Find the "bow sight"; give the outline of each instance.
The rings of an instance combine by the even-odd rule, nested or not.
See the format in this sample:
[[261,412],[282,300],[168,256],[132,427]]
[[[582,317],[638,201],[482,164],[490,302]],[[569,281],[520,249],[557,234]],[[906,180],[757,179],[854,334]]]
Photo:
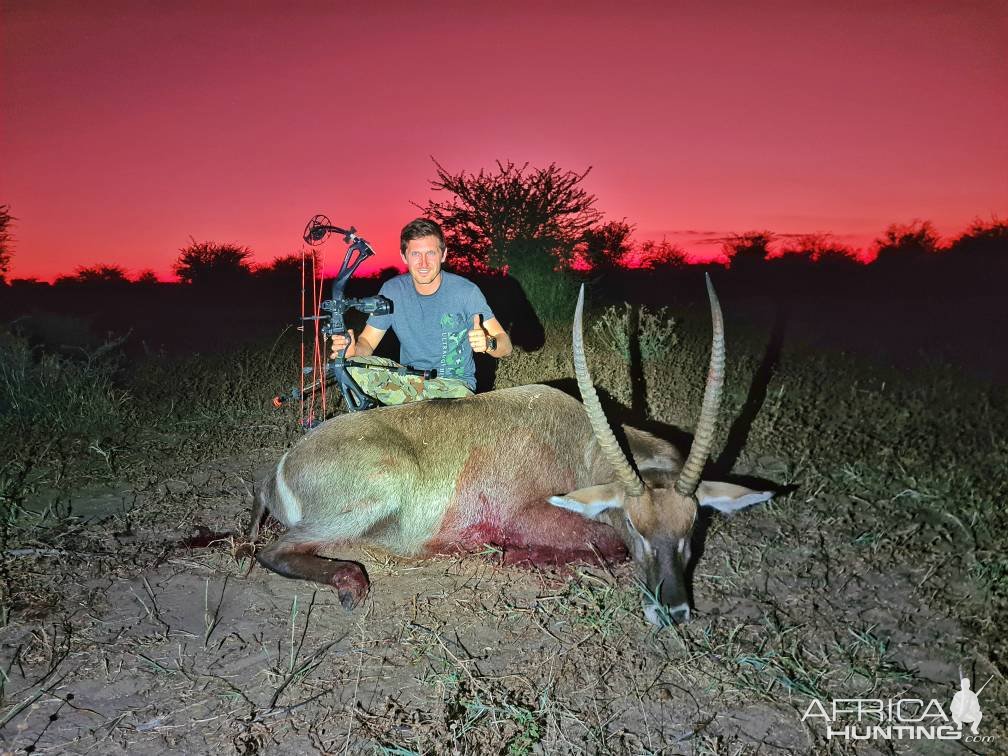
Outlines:
[[[304,241],[311,246],[316,246],[332,233],[341,234],[348,247],[341,266],[333,281],[331,299],[321,301],[313,315],[301,316],[302,326],[309,321],[325,321],[319,331],[327,340],[334,335],[346,333],[344,315],[349,310],[354,309],[367,314],[390,314],[393,306],[391,300],[381,295],[359,298],[346,298],[344,293],[347,282],[362,262],[375,253],[367,241],[358,236],[353,226],[348,230],[333,226],[325,215],[316,215],[307,224],[303,237]],[[272,403],[279,408],[290,399],[301,400],[310,393],[322,391],[331,384],[337,384],[349,412],[367,409],[378,405],[376,400],[364,393],[347,369],[353,362],[345,358],[345,346],[338,357],[323,364],[321,377],[306,386],[292,388],[289,398],[275,396]],[[315,372],[314,368],[302,367],[302,376],[308,376]]]

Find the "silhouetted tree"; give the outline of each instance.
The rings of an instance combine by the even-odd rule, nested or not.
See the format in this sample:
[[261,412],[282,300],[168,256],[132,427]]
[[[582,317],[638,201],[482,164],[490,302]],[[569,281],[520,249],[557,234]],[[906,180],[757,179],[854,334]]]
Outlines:
[[438,221],[445,230],[447,243],[455,250],[457,266],[478,269],[488,265],[495,268],[507,266],[509,274],[518,281],[541,319],[570,318],[577,289],[574,278],[557,270],[562,260],[569,260],[574,247],[586,231],[601,219],[601,214],[594,206],[596,198],[580,185],[591,168],[582,173],[561,170],[554,163],[545,168],[530,169],[529,164],[497,163],[497,171],[451,174],[434,160],[438,177],[431,182],[434,191],[448,193],[451,198],[442,202],[432,200],[421,209],[426,216]]
[[444,229],[449,244],[458,255],[471,258],[474,263],[496,267],[514,263],[516,255],[547,254],[565,258],[586,231],[600,220],[602,214],[594,208],[596,198],[580,185],[591,168],[581,173],[562,170],[554,164],[541,168],[530,168],[528,163],[519,166],[512,162],[497,162],[497,171],[450,173],[435,160],[437,176],[431,183],[434,192],[447,192],[451,197],[445,201],[432,201],[420,208],[426,216],[438,221]]
[[878,255],[876,262],[912,262],[927,259],[939,249],[940,238],[930,221],[915,220],[909,224],[893,224],[888,227],[881,237],[875,240],[875,245]]
[[630,239],[634,226],[625,220],[612,221],[589,228],[583,233],[581,241],[575,246],[570,264],[574,268],[582,267],[589,268],[594,273],[606,274],[620,268],[654,269],[659,267],[684,264],[686,257],[683,249],[663,239],[660,243],[649,239],[637,245]]
[[261,266],[256,269],[256,274],[268,276],[273,275],[287,276],[294,275],[300,276],[303,267],[307,268],[307,271],[310,276],[311,265],[311,261],[307,259],[298,252],[275,257],[270,263]]
[[97,264],[95,265],[77,267],[73,275],[57,277],[54,282],[57,285],[112,286],[129,284],[129,280],[126,271],[121,265]]
[[636,267],[648,269],[653,269],[664,267],[684,265],[686,261],[686,252],[680,247],[663,239],[659,242],[648,240],[642,242],[637,250],[633,253],[636,258]]
[[11,245],[12,241],[10,231],[10,227],[15,218],[9,214],[10,207],[6,204],[0,204],[0,283],[4,282],[7,271],[8,273],[11,256]]
[[47,282],[41,281],[36,277],[24,277],[22,278],[15,278],[10,280],[9,285],[13,288],[29,289],[30,288],[44,288],[48,289],[51,285]]
[[762,264],[770,252],[770,245],[775,241],[776,237],[771,231],[761,230],[763,231],[750,231],[739,234],[731,234],[724,241],[722,247],[724,254],[729,259],[731,268],[736,269],[748,269]]
[[585,229],[578,244],[574,248],[569,263],[575,266],[582,265],[588,268],[595,274],[605,274],[623,266],[634,248],[630,240],[634,227],[625,220],[619,221],[612,221]]
[[829,291],[834,293],[856,285],[861,279],[865,267],[850,248],[836,241],[832,235],[827,233],[810,233],[787,238],[767,258],[766,268],[769,274],[761,282],[766,291],[777,292],[786,297],[797,291],[814,296],[816,292]]
[[796,236],[788,239],[783,242],[778,252],[770,259],[780,259],[785,256],[792,255],[797,255],[805,257],[811,262],[835,263],[839,264],[848,263],[856,264],[857,260],[854,251],[839,242],[829,233],[811,233]]
[[[377,270],[372,270],[363,275],[358,274],[351,278],[346,289],[347,297],[362,297],[375,295],[386,281],[399,275],[402,271],[396,266],[385,266]],[[324,290],[325,296],[329,296],[331,290],[329,289],[332,279],[326,279]]]
[[156,272],[150,269],[147,269],[137,274],[134,279],[134,283],[146,286],[154,285],[160,283],[160,281],[157,276]]
[[393,266],[383,266],[375,275],[375,277],[381,284],[395,277],[401,273],[400,268]]
[[236,283],[251,276],[249,260],[253,253],[249,248],[231,243],[199,242],[192,239],[190,245],[181,249],[179,257],[173,266],[173,272],[185,283],[201,285],[224,285]]
[[988,221],[975,219],[967,229],[958,237],[951,242],[948,248],[949,253],[960,255],[964,254],[972,257],[989,258],[1000,258],[1004,261],[1008,256],[1008,223],[995,217]]
[[303,276],[306,283],[310,282],[313,276],[322,276],[322,270],[318,250],[310,249],[303,254],[299,251],[275,257],[269,264],[258,267],[255,272],[257,278],[283,287],[299,287]]

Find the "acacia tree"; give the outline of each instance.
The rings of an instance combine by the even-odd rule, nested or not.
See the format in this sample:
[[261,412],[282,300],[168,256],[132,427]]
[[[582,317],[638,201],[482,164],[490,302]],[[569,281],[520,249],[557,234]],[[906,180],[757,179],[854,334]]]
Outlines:
[[600,220],[601,214],[595,207],[596,198],[580,185],[591,168],[581,173],[563,170],[554,164],[541,168],[529,168],[529,162],[519,166],[512,162],[497,161],[497,171],[480,170],[477,174],[465,172],[451,173],[434,160],[437,178],[430,182],[434,191],[447,193],[451,196],[444,201],[430,200],[426,206],[418,206],[426,216],[440,223],[454,252],[476,266],[502,267],[516,264],[518,257],[550,255],[558,259],[568,259],[574,246],[580,241],[585,231]]
[[6,274],[9,269],[11,254],[11,236],[9,230],[11,224],[15,218],[9,214],[10,207],[6,204],[0,204],[0,283],[4,283]]
[[258,266],[254,275],[261,284],[277,292],[287,291],[292,293],[303,286],[309,292],[313,285],[321,284],[321,280],[313,281],[313,276],[320,280],[323,274],[319,251],[311,247],[303,252],[299,251],[275,257],[270,263]]
[[1001,220],[995,216],[989,222],[976,218],[965,231],[950,243],[949,248],[950,253],[966,254],[974,258],[981,258],[1004,259],[1008,254],[1008,221]]
[[284,280],[295,279],[300,280],[303,268],[308,279],[313,275],[321,276],[321,262],[319,252],[315,249],[310,249],[303,252],[294,252],[275,257],[270,263],[257,267],[255,272],[257,276],[265,278],[279,278]]
[[191,244],[181,249],[180,254],[173,266],[173,272],[185,283],[201,285],[218,284],[228,284],[247,278],[252,273],[249,261],[253,253],[249,248],[232,243],[198,242],[191,238]]
[[155,271],[149,269],[145,269],[137,274],[133,280],[137,284],[148,286],[159,284],[160,282]]
[[638,249],[633,251],[636,257],[637,267],[647,269],[686,264],[687,256],[684,250],[677,245],[662,239],[661,241],[647,240],[641,243]]
[[620,221],[612,221],[585,229],[582,233],[581,239],[574,249],[572,262],[581,264],[591,269],[593,273],[603,274],[611,272],[625,263],[627,258],[634,251],[630,238],[635,227],[624,220]]
[[57,277],[54,282],[56,285],[75,284],[91,286],[116,285],[128,284],[129,280],[126,271],[122,266],[111,264],[98,264],[94,265],[77,267],[73,275]]
[[748,231],[740,234],[732,233],[723,243],[723,252],[729,259],[732,267],[752,265],[762,263],[767,257],[770,251],[770,246],[777,237],[770,231],[762,230],[760,231]]
[[431,181],[433,190],[451,195],[444,201],[432,200],[420,208],[426,216],[440,222],[452,251],[453,266],[472,269],[505,268],[520,285],[529,301],[542,321],[570,318],[577,289],[573,277],[556,268],[569,258],[585,231],[599,221],[601,214],[595,207],[596,198],[580,185],[591,168],[581,173],[563,170],[553,164],[541,169],[497,160],[495,171],[451,173],[434,160],[438,178]]
[[877,262],[917,262],[930,258],[940,247],[940,236],[930,221],[915,220],[908,224],[893,224],[888,227],[880,238],[876,239],[875,244],[878,254]]
[[789,255],[800,255],[812,262],[847,263],[857,263],[856,255],[850,248],[837,241],[831,233],[809,233],[795,236],[784,242],[774,259]]

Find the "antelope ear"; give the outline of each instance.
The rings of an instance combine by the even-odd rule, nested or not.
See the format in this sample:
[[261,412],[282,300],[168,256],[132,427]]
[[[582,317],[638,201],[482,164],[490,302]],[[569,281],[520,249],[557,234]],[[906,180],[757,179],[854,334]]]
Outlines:
[[601,513],[613,508],[623,508],[624,491],[622,485],[618,483],[612,483],[583,488],[570,492],[563,496],[552,496],[547,501],[554,506],[572,511],[579,514],[588,519],[595,520]]
[[701,481],[697,491],[697,497],[699,505],[713,508],[724,514],[731,514],[735,512],[769,500],[775,493],[771,491],[758,491],[742,486],[728,483]]

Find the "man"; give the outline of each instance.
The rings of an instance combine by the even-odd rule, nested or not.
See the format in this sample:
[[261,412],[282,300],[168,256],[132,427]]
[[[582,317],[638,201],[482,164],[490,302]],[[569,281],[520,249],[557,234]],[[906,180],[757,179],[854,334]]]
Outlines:
[[365,392],[390,405],[423,399],[468,396],[475,390],[474,351],[502,359],[513,353],[510,338],[492,312],[478,287],[463,277],[441,270],[447,253],[443,232],[437,223],[419,217],[405,226],[400,234],[400,251],[408,272],[386,282],[378,292],[393,301],[393,312],[388,315],[371,315],[364,329],[356,339],[353,331],[332,337],[333,357],[346,346],[345,357],[376,366],[399,367],[396,363],[371,356],[389,327],[394,330],[401,344],[400,363],[416,369],[437,371],[437,378],[427,379],[374,367],[352,366],[347,369]]

